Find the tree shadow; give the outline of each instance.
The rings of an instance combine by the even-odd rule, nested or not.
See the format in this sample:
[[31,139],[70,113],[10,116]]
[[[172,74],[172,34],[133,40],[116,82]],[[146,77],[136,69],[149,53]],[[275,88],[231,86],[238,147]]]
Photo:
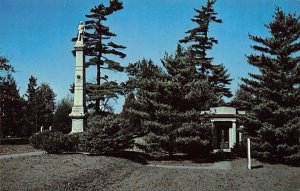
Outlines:
[[184,161],[190,161],[193,163],[212,163],[220,161],[230,161],[234,159],[235,159],[234,155],[230,153],[222,152],[223,153],[218,152],[220,153],[212,153],[205,155],[189,155],[182,153],[175,153],[174,155],[170,156],[168,154],[164,153],[157,154],[153,156],[152,154],[150,158],[148,158],[148,160],[155,161],[179,161],[177,162]]
[[112,156],[114,157],[126,159],[139,164],[146,165],[152,162],[166,161],[173,162],[171,161],[178,162],[189,161],[192,163],[214,163],[220,161],[231,161],[235,159],[234,155],[230,153],[222,152],[215,153],[211,153],[207,155],[199,156],[193,156],[182,153],[175,153],[174,155],[170,156],[166,153],[161,153],[149,154],[144,152],[138,151],[118,151],[118,152],[106,154],[102,153],[88,153],[89,156]]
[[254,165],[256,166],[251,166],[251,169],[256,169],[263,168],[263,165]]
[[151,156],[148,154],[143,152],[133,151],[120,151],[120,152],[109,154],[105,156],[111,156],[126,159],[131,161],[137,163],[144,165],[147,165],[149,160],[151,160]]

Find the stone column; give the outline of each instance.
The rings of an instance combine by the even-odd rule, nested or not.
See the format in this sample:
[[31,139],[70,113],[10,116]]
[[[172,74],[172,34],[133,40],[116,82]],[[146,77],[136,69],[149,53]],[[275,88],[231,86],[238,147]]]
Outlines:
[[231,147],[233,147],[236,143],[236,133],[237,135],[236,130],[236,123],[234,120],[232,123],[232,143]]
[[229,136],[229,149],[232,148],[233,144],[233,136],[232,138],[233,134],[232,131],[234,130],[231,128],[229,128],[229,134],[228,132]]
[[214,124],[214,122],[215,121],[211,120],[212,126],[212,138],[213,148],[214,150],[217,146],[217,142],[216,139],[217,141],[216,137],[217,139],[216,128]]
[[[72,129],[71,133],[82,132],[84,131],[84,129],[86,121],[86,112],[85,85],[85,71],[84,64],[85,60],[84,49],[83,36],[83,32],[79,30],[78,38],[77,42],[76,42],[74,47],[76,54],[75,78],[74,95],[74,104],[72,108],[72,113],[69,115],[72,119]],[[84,31],[84,24],[83,26],[82,23],[79,25],[79,29],[83,29]]]

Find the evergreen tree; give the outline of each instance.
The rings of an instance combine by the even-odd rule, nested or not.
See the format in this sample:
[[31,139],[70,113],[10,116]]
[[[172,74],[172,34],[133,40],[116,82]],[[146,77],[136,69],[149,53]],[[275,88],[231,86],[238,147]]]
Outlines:
[[0,82],[1,96],[0,102],[1,112],[1,128],[2,136],[22,136],[23,120],[22,122],[23,116],[23,106],[24,102],[22,98],[20,97],[15,80],[14,79],[9,73],[6,77],[1,78]]
[[52,125],[54,116],[55,104],[54,100],[56,95],[55,94],[49,85],[50,84],[42,83],[39,87],[37,84],[37,79],[32,76],[29,78],[29,82],[27,90],[25,95],[26,99],[26,112],[25,117],[26,135],[28,136],[33,135],[31,134],[39,131],[41,126],[45,127],[43,128],[48,128]]
[[72,124],[71,118],[69,116],[70,112],[71,114],[73,104],[73,100],[70,96],[66,96],[68,97],[64,97],[62,100],[61,99],[57,105],[57,108],[54,115],[53,128],[56,132],[57,131],[64,133],[68,133],[71,132],[71,128]]
[[53,91],[49,84],[45,83],[42,83],[39,87],[36,93],[37,93],[37,100],[36,98],[37,104],[37,108],[38,114],[37,112],[38,120],[38,122],[37,120],[39,126],[43,126],[44,128],[48,128],[53,124],[55,107],[55,99],[56,95]]
[[220,103],[223,96],[230,97],[232,96],[230,90],[227,86],[231,81],[230,77],[225,67],[221,64],[213,64],[213,58],[208,56],[208,51],[212,49],[213,45],[219,43],[214,37],[210,37],[209,34],[210,25],[213,23],[222,23],[222,20],[218,18],[213,6],[217,0],[207,0],[206,6],[202,6],[200,10],[195,9],[197,15],[191,20],[196,23],[197,27],[186,32],[188,35],[183,39],[179,41],[182,43],[186,43],[190,45],[190,50],[192,58],[192,63],[194,64],[197,74],[195,77],[198,79],[207,79],[214,87],[215,93],[218,97]]
[[3,76],[2,75],[3,70],[5,72],[14,72],[14,70],[13,66],[8,63],[10,61],[4,57],[0,56],[0,80],[1,80],[5,77]]
[[129,94],[131,99],[123,109],[123,114],[130,115],[131,119],[135,118],[136,120],[140,120],[140,124],[142,131],[148,133],[144,138],[147,145],[141,145],[145,150],[150,152],[155,151],[167,151],[171,156],[174,152],[175,144],[174,129],[175,131],[172,119],[172,108],[169,104],[170,100],[167,99],[170,94],[170,85],[165,77],[166,77],[160,68],[155,65],[152,61],[144,59],[133,64],[129,64],[127,71],[129,75],[129,79],[126,83],[126,89]]
[[239,87],[237,91],[236,90],[233,100],[228,104],[231,105],[233,107],[234,107],[239,110],[241,110],[250,111],[254,100],[250,93]]
[[[131,63],[126,67],[126,71],[128,74],[129,79],[126,82],[122,84],[124,87],[124,91],[126,95],[126,98],[121,115],[122,116],[130,121],[133,126],[133,130],[136,136],[143,136],[149,132],[146,126],[142,125],[143,120],[150,112],[154,112],[153,108],[151,109],[148,104],[142,101],[146,95],[143,92],[148,90],[149,88],[151,91],[151,87],[147,87],[147,82],[153,79],[160,79],[162,70],[158,67],[150,60],[142,59],[144,60],[139,61],[135,63]],[[143,90],[146,88],[147,90]]]
[[138,109],[137,108],[137,106],[135,96],[132,92],[127,95],[126,96],[122,111],[120,115],[123,118],[127,120],[128,120],[129,123],[131,128],[131,132],[132,132],[134,137],[139,137],[144,135],[145,133],[141,125],[141,118],[137,115],[133,113],[132,112],[132,108]]
[[248,134],[253,138],[254,144],[254,148],[258,157],[267,160],[274,160],[278,162],[290,162],[291,160],[298,161],[298,166],[300,161],[299,144],[300,108],[300,73],[299,56],[300,44],[299,40],[300,32],[300,17],[293,14],[285,14],[281,9],[277,8],[273,17],[275,19],[266,26],[269,30],[271,36],[264,38],[257,36],[250,35],[250,39],[256,43],[251,47],[259,53],[248,55],[248,63],[260,69],[258,74],[249,73],[251,79],[242,78],[244,83],[240,87],[254,98],[246,104],[252,107],[245,119],[245,126]]
[[175,58],[167,55],[163,61],[167,74],[160,68],[154,65],[152,61],[143,60],[134,64],[130,64],[127,70],[129,74],[129,81],[127,81],[128,89],[134,90],[135,97],[127,108],[127,112],[141,120],[141,127],[147,134],[144,138],[146,144],[139,146],[148,151],[167,151],[170,157],[175,152],[180,150],[189,154],[207,154],[210,146],[210,129],[201,114],[201,110],[207,107],[212,94],[208,81],[204,80],[192,80],[195,73],[194,67],[185,60],[191,57],[182,57],[178,52]]
[[177,111],[176,121],[177,125],[176,132],[176,138],[177,146],[181,152],[187,153],[191,155],[204,156],[208,154],[211,149],[211,125],[207,117],[200,112],[209,109],[211,103],[216,102],[217,98],[214,94],[214,87],[212,87],[206,79],[197,79],[196,75],[198,75],[196,70],[191,60],[193,59],[189,51],[184,51],[182,47],[179,44],[175,56],[170,56],[166,55],[162,62],[166,70],[169,77],[174,85],[176,84],[176,89],[173,93],[172,107]]
[[[21,102],[19,94],[14,80],[10,74],[10,72],[14,72],[14,68],[10,63],[9,65],[9,60],[2,56],[0,56],[0,84],[1,88],[0,95],[0,137],[13,134],[20,134],[18,133],[12,129],[20,131],[18,122],[21,120],[17,120],[16,123],[18,126],[13,127],[11,123],[10,125],[4,123],[9,123],[9,119],[11,118],[11,119],[15,117],[16,112],[19,108]],[[11,104],[14,103],[18,106],[15,108],[10,108],[9,104]],[[21,114],[22,112],[18,113]]]
[[118,95],[122,93],[122,87],[118,83],[114,81],[110,81],[104,70],[121,72],[125,69],[117,62],[109,58],[113,55],[123,58],[127,55],[118,50],[126,48],[124,46],[116,44],[109,40],[117,35],[110,31],[109,27],[104,25],[104,23],[111,14],[122,9],[123,7],[122,3],[118,0],[111,0],[109,6],[106,6],[102,3],[95,7],[91,9],[91,13],[85,16],[89,19],[85,22],[86,26],[85,36],[86,48],[86,54],[89,58],[86,64],[87,67],[91,65],[95,65],[97,73],[96,78],[96,84],[87,84],[88,101],[90,99],[90,109],[92,106],[97,114],[105,112],[109,107],[108,103],[110,99],[116,99]]
[[25,95],[26,99],[25,119],[25,135],[27,136],[29,136],[33,133],[38,131],[39,129],[39,127],[37,123],[37,116],[38,112],[37,103],[37,78],[30,76],[27,90]]

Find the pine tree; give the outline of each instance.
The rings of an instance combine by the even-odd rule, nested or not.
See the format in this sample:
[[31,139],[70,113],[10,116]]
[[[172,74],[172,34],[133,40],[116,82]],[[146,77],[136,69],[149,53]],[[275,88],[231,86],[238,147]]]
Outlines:
[[233,107],[234,107],[239,110],[250,111],[254,100],[250,93],[239,87],[235,94],[233,99],[229,104]]
[[145,138],[146,143],[148,144],[148,148],[154,151],[159,151],[159,150],[168,152],[170,158],[176,150],[176,131],[178,123],[176,118],[177,116],[177,110],[172,106],[176,103],[175,94],[177,90],[177,86],[176,82],[172,82],[172,80],[162,72],[159,77],[153,77],[146,79],[141,80],[141,85],[139,95],[140,96],[138,101],[142,105],[138,106],[146,110],[142,110],[148,114],[144,117],[142,117],[142,123],[143,127],[147,129],[149,133]]
[[217,18],[217,11],[216,13],[213,6],[217,0],[207,0],[206,6],[202,6],[200,10],[195,9],[197,15],[191,20],[196,23],[197,27],[186,32],[188,35],[183,39],[179,41],[182,43],[186,43],[190,45],[190,50],[192,58],[192,62],[195,66],[198,75],[194,76],[198,79],[207,79],[214,86],[215,92],[214,92],[219,98],[219,103],[223,96],[230,97],[232,96],[230,90],[227,86],[231,81],[230,77],[225,67],[221,64],[213,64],[213,58],[208,56],[208,51],[212,49],[214,44],[216,44],[219,42],[213,37],[209,37],[209,30],[212,23],[222,23],[221,19]]
[[117,62],[109,58],[113,55],[123,58],[127,55],[118,50],[126,48],[125,46],[119,45],[113,42],[109,41],[111,38],[116,36],[116,34],[112,33],[109,27],[104,25],[104,23],[111,14],[124,8],[122,4],[119,0],[111,0],[109,6],[106,6],[102,3],[95,7],[91,9],[91,13],[85,16],[89,19],[85,22],[86,26],[85,37],[86,37],[85,41],[87,46],[86,49],[86,54],[89,58],[86,63],[86,67],[93,65],[95,65],[97,73],[96,76],[96,84],[87,83],[87,88],[88,98],[91,102],[89,107],[93,107],[97,114],[102,113],[106,111],[110,108],[108,104],[109,100],[118,98],[118,94],[122,94],[123,90],[121,86],[117,82],[109,80],[104,70],[121,72],[125,69]]
[[214,87],[212,87],[206,79],[196,79],[197,72],[191,61],[193,59],[189,51],[185,51],[179,44],[175,56],[170,56],[166,55],[162,62],[172,83],[176,84],[176,89],[173,93],[173,99],[172,106],[177,112],[176,121],[177,125],[176,132],[176,143],[179,150],[190,155],[205,156],[211,151],[211,126],[208,120],[207,116],[201,114],[201,111],[209,109],[211,103],[216,101],[218,99],[214,94]]
[[4,57],[0,56],[0,84],[1,88],[0,95],[0,137],[9,135],[20,136],[22,135],[22,122],[23,112],[22,107],[25,101],[20,97],[15,80],[10,73],[15,71],[13,65],[9,64],[9,60]]
[[145,150],[150,152],[159,151],[167,151],[171,156],[174,152],[175,146],[174,128],[173,113],[169,98],[172,91],[170,91],[171,87],[161,68],[157,67],[152,61],[144,59],[133,64],[129,64],[127,71],[129,75],[129,79],[125,84],[127,92],[130,92],[131,100],[126,106],[123,111],[124,114],[129,115],[133,118],[140,121],[140,125],[141,131],[147,134],[144,138],[146,145],[141,145]]
[[39,127],[37,123],[37,116],[38,112],[37,103],[37,78],[33,77],[35,76],[30,76],[27,90],[25,95],[26,99],[25,119],[25,135],[27,136],[29,136],[33,133],[38,131],[39,129]]
[[37,112],[38,110],[37,117],[38,115],[38,120],[37,122],[39,126],[37,127],[43,126],[44,128],[48,128],[53,124],[55,107],[55,99],[56,95],[48,83],[42,83],[39,87],[36,93],[37,93],[37,99],[36,97],[37,107]]
[[69,116],[70,112],[71,114],[73,104],[73,100],[70,96],[66,96],[68,97],[64,97],[62,100],[61,99],[57,105],[57,108],[54,115],[53,128],[56,132],[57,131],[64,133],[68,133],[71,132],[71,128],[72,124],[71,118]]
[[0,102],[1,112],[1,128],[2,136],[22,136],[23,126],[23,106],[24,102],[22,98],[21,98],[19,94],[19,90],[17,89],[17,85],[13,77],[9,74],[5,77],[1,78],[0,82],[1,96]]
[[298,166],[300,159],[299,135],[300,117],[300,73],[299,56],[300,44],[299,40],[300,32],[300,17],[293,14],[286,14],[279,8],[277,8],[273,17],[275,19],[266,26],[269,30],[271,36],[266,38],[250,35],[250,39],[256,43],[251,47],[259,53],[248,55],[248,63],[258,68],[260,73],[256,74],[250,73],[250,79],[242,78],[244,84],[240,85],[244,91],[250,94],[253,100],[247,104],[251,106],[251,112],[246,116],[245,125],[247,132],[254,139],[254,148],[258,157],[265,160],[271,160],[279,162],[290,162],[291,160],[298,161]]
[[[9,65],[9,60],[7,58],[0,56],[0,72],[1,72],[0,74],[3,72],[1,71],[10,72],[14,72],[14,69],[12,65],[10,63]],[[0,80],[1,80],[5,77],[0,75]]]
[[133,92],[132,92],[127,95],[126,96],[124,104],[120,116],[125,119],[128,120],[131,128],[131,132],[132,132],[134,137],[140,137],[144,135],[145,133],[141,125],[141,118],[137,115],[133,113],[132,112],[132,108],[137,108],[135,96]]
[[41,126],[45,127],[43,129],[48,128],[52,125],[54,117],[55,103],[55,96],[56,96],[49,84],[45,83],[42,83],[39,87],[37,84],[37,78],[36,78],[32,76],[29,78],[29,82],[27,90],[25,95],[26,99],[26,112],[25,117],[26,135],[31,137],[32,133],[34,133],[39,131]]
[[129,79],[126,84],[128,88],[135,97],[131,101],[126,108],[126,112],[141,120],[141,127],[147,134],[144,138],[145,144],[140,144],[141,148],[149,152],[162,151],[167,151],[170,157],[177,151],[185,152],[192,155],[207,154],[210,148],[210,128],[201,114],[201,110],[207,107],[213,96],[212,89],[209,85],[207,80],[194,80],[195,70],[192,64],[186,60],[191,58],[179,50],[179,45],[175,58],[167,55],[162,61],[166,71],[165,72],[151,61],[143,60],[128,66],[127,70],[129,74]]

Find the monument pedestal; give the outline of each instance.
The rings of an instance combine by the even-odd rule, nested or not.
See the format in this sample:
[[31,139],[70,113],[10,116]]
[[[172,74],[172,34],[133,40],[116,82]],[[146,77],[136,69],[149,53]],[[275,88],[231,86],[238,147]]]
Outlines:
[[86,129],[83,128],[86,126],[86,115],[78,115],[70,114],[70,116],[72,119],[72,129],[71,133],[75,133],[82,132]]

